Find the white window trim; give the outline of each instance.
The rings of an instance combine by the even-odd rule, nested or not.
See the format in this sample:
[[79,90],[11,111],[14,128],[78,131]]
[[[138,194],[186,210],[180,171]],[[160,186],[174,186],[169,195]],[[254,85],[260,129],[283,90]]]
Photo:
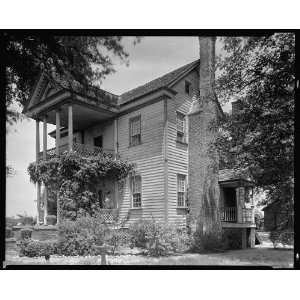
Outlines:
[[[178,173],[177,172],[176,179],[176,204],[177,208],[187,208],[187,176],[186,174]],[[181,176],[185,178],[184,183],[184,204],[183,206],[179,206],[178,203],[178,198],[179,188],[178,183],[180,175]]]
[[[141,115],[138,115],[129,119],[129,146],[136,146],[141,144],[142,142],[142,122]],[[139,134],[133,135],[131,135],[132,131],[132,125],[135,120],[139,120]],[[139,143],[135,144],[132,143],[132,138],[139,135],[140,136],[140,140]]]
[[[142,191],[142,176],[139,174],[131,174],[129,179],[130,181],[130,193],[131,205],[131,209],[141,209],[143,208]],[[133,202],[133,177],[140,177],[140,194],[141,202],[141,206],[137,207],[134,207]]]
[[[187,143],[187,118],[186,114],[182,113],[184,112],[176,111],[176,141],[183,143]],[[178,118],[179,120],[178,116],[180,115],[183,116],[183,131],[178,130]],[[183,134],[183,141],[180,141],[178,138],[178,132]]]

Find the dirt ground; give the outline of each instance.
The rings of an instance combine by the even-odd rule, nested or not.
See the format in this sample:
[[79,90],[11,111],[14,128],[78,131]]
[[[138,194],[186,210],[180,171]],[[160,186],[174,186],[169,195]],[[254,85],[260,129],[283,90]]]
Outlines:
[[[276,268],[293,268],[293,249],[287,249],[281,248],[277,249],[264,245],[266,246],[258,246],[252,249],[234,250],[218,253],[199,254],[189,253],[164,257],[153,258],[142,254],[141,251],[133,250],[122,251],[122,254],[113,256],[109,255],[107,257],[108,264],[113,265],[188,265],[223,266],[270,266]],[[80,256],[74,257],[52,256],[48,262],[43,258],[37,258],[19,257],[16,249],[10,249],[6,251],[6,265],[90,265],[101,265],[101,256],[90,256],[84,257]]]

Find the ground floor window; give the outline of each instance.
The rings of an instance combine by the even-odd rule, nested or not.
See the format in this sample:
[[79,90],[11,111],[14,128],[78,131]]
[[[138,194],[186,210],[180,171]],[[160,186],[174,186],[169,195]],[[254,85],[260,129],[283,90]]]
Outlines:
[[177,206],[180,207],[185,207],[186,205],[186,175],[178,174],[177,177]]
[[141,199],[141,176],[137,175],[133,176],[132,176],[131,180],[132,188],[132,207],[134,208],[138,208],[142,206]]

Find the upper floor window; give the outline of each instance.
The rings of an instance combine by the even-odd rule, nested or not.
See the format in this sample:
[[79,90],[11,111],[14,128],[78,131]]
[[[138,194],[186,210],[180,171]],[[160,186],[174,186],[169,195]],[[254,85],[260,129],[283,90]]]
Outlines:
[[186,122],[185,115],[179,112],[177,112],[177,141],[184,142],[186,142]]
[[186,207],[187,203],[186,202],[186,175],[178,174],[177,177],[177,206],[180,207]]
[[191,89],[191,83],[189,81],[185,81],[185,93],[189,95],[190,95]]
[[131,177],[132,193],[132,207],[134,208],[138,208],[142,206],[141,199],[141,176],[137,175]]
[[134,146],[140,144],[141,142],[141,116],[136,116],[138,117],[131,118],[129,123],[130,139],[130,146]]

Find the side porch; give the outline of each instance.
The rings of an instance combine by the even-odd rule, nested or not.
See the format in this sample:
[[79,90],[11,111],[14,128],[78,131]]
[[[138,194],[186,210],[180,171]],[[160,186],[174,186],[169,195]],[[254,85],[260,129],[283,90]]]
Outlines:
[[221,214],[222,226],[224,230],[238,231],[241,232],[242,248],[253,247],[255,246],[255,231],[256,227],[254,209],[253,190],[254,184],[248,179],[236,173],[232,170],[220,170],[219,178],[220,194]]

